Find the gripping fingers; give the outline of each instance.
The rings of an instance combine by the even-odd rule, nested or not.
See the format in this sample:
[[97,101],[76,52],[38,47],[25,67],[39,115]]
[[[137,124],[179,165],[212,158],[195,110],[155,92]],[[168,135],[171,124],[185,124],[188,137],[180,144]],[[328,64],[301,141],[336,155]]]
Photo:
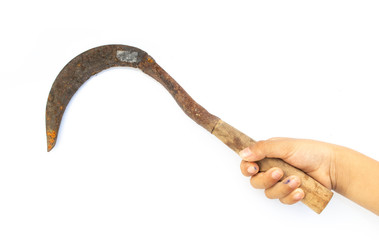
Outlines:
[[300,186],[301,182],[299,178],[295,176],[292,176],[288,177],[282,181],[267,189],[265,191],[266,196],[271,199],[282,199],[291,194],[294,190]]
[[305,195],[302,189],[298,188],[297,189],[290,193],[290,194],[283,198],[280,198],[280,201],[284,204],[288,204],[290,205],[296,203],[302,199],[303,199]]
[[279,168],[272,168],[268,170],[269,171],[259,173],[254,176],[252,176],[250,181],[251,185],[255,188],[262,189],[266,189],[271,187],[275,184],[281,179],[283,175],[283,171]]
[[283,175],[283,171],[279,168],[272,168],[265,172],[259,172],[258,174],[259,169],[258,165],[254,162],[241,161],[240,167],[243,175],[246,176],[251,177],[250,181],[251,185],[255,188],[262,189],[266,189],[265,192],[266,196],[271,199],[279,199],[282,203],[287,204],[293,204],[301,200],[305,195],[302,189],[298,188],[301,184],[301,180],[296,176],[291,176],[284,179],[283,181],[279,182]]

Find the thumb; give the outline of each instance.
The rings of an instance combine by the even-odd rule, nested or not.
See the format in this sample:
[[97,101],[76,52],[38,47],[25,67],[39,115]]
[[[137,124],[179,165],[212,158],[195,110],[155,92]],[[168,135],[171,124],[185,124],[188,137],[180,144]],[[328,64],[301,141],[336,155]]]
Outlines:
[[241,158],[246,161],[252,162],[261,160],[267,157],[274,158],[280,158],[284,160],[288,158],[293,152],[295,145],[295,139],[287,138],[272,138],[270,139],[256,142],[256,143],[246,148],[239,152]]

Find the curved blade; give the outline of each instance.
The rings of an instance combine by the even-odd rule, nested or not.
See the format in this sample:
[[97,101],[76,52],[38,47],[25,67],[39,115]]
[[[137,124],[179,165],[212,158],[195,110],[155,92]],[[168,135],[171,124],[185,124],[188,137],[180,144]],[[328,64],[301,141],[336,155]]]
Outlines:
[[79,55],[70,61],[61,71],[53,84],[49,94],[46,109],[46,123],[47,145],[47,150],[50,151],[55,145],[61,120],[67,105],[71,98],[84,82],[88,80],[92,76],[100,72],[105,69],[117,66],[125,66],[137,68],[139,63],[147,56],[147,53],[137,48],[124,45],[108,45],[104,46],[98,47],[89,50]]

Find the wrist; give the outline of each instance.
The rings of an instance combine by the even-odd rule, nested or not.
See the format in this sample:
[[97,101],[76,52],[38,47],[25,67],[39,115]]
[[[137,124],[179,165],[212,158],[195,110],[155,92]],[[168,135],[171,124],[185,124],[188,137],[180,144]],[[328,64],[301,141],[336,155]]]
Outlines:
[[350,154],[348,153],[354,150],[352,150],[341,146],[335,145],[331,146],[333,148],[330,166],[330,178],[332,187],[332,191],[333,190],[343,195],[346,193],[349,183],[348,184],[350,177],[349,178],[350,173],[350,169],[351,153]]
[[379,162],[378,162],[371,158],[351,149],[335,145],[334,152],[335,157],[331,162],[331,171],[332,189],[369,210],[379,215],[379,207],[378,203],[379,195],[379,179],[378,175],[379,169]]

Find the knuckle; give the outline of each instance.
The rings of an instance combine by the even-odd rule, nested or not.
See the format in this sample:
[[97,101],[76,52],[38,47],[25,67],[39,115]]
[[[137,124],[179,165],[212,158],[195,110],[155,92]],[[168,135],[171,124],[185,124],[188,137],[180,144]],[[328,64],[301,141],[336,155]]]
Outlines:
[[265,180],[267,181],[263,181],[263,185],[264,189],[268,189],[268,188],[272,187],[272,185],[269,181]]
[[253,188],[259,189],[260,187],[259,180],[258,178],[253,176],[252,178],[251,176],[250,183]]
[[283,198],[279,199],[281,203],[285,204],[286,205],[291,205],[290,201],[289,203],[288,200],[286,198]]
[[256,188],[256,186],[255,182],[254,177],[251,177],[250,180],[250,185],[255,188]]
[[245,161],[241,161],[240,165],[240,169],[242,172],[243,173],[244,173],[245,165]]
[[258,148],[259,149],[263,147],[264,143],[264,141],[262,140],[258,141],[253,145],[254,148]]
[[241,168],[245,166],[248,162],[244,160],[241,160],[240,166]]
[[264,192],[266,197],[270,199],[276,199],[277,198],[273,193],[273,192],[268,189],[267,188]]

